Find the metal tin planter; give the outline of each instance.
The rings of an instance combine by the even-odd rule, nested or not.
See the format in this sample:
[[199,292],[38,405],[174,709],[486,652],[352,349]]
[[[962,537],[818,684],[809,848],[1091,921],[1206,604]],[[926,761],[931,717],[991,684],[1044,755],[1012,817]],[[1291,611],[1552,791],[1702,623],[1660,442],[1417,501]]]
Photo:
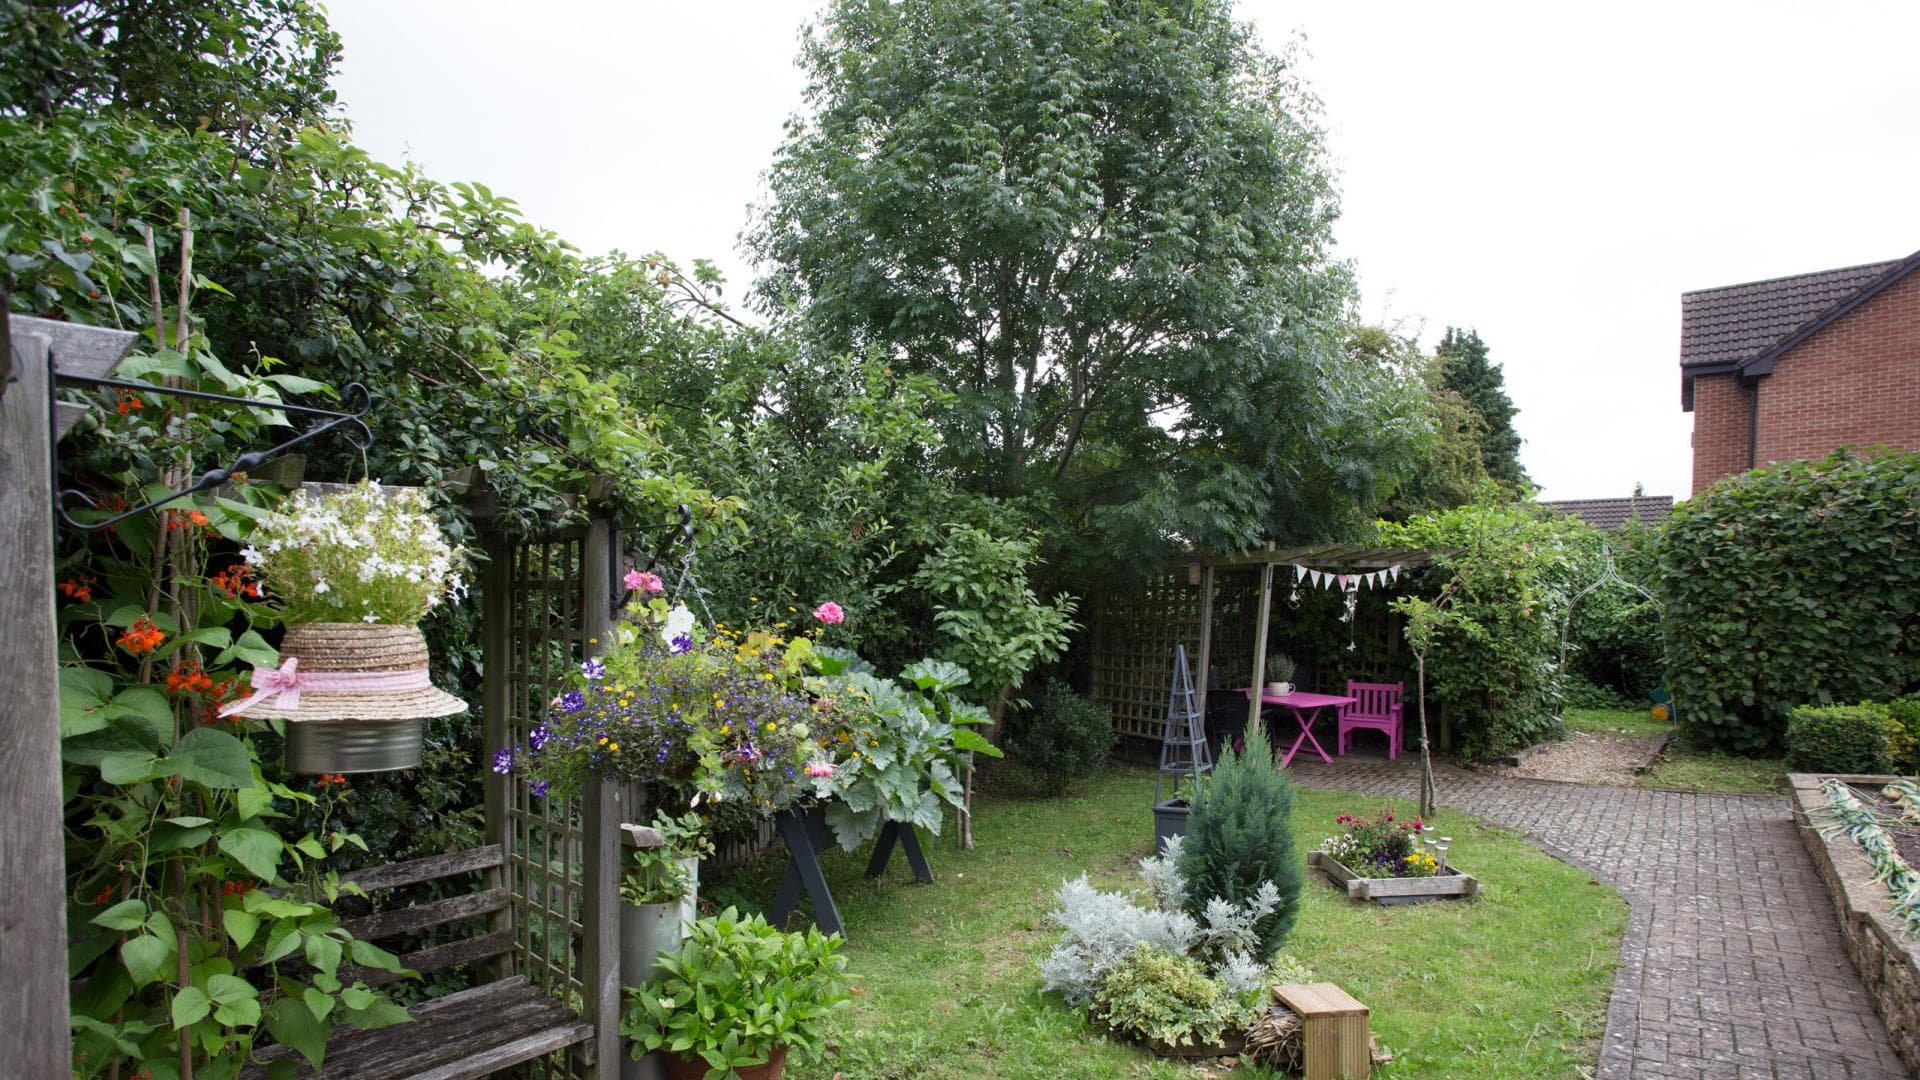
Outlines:
[[288,771],[298,774],[350,774],[392,771],[416,767],[422,760],[424,721],[420,718],[368,720],[316,720],[287,723],[285,754]]

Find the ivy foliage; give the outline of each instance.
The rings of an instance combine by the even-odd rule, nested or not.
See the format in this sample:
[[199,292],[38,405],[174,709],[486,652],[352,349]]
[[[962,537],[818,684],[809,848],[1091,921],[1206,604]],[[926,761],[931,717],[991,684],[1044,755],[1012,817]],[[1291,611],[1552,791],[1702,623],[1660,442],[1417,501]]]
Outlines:
[[1666,523],[1658,558],[1667,612],[1665,648],[1677,719],[1692,740],[1732,750],[1756,750],[1780,745],[1790,711],[1797,706],[1893,699],[1920,686],[1920,454],[1842,450],[1818,460],[1791,462],[1728,478],[1677,507]]

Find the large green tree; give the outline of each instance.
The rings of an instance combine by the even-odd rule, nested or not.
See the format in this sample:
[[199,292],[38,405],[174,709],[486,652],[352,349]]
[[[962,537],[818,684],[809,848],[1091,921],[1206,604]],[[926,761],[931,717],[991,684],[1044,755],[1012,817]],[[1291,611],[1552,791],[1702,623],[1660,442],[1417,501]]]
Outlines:
[[1441,387],[1458,395],[1480,420],[1480,452],[1487,474],[1518,492],[1529,490],[1532,485],[1518,458],[1522,441],[1512,423],[1517,411],[1505,388],[1503,370],[1490,359],[1488,348],[1475,330],[1448,327],[1435,353],[1441,368]]
[[1032,501],[1057,550],[1104,568],[1173,540],[1234,547],[1271,535],[1331,533],[1358,519],[1405,464],[1422,421],[1403,379],[1348,360],[1341,349],[1351,278],[1327,253],[1336,202],[1311,99],[1284,58],[1263,51],[1221,2],[941,0],[906,5],[834,0],[804,41],[810,112],[792,121],[748,242],[768,274],[758,285],[761,301],[800,310],[813,339],[830,350],[877,351],[902,368],[932,374],[956,396],[941,418],[944,460],[972,491]]

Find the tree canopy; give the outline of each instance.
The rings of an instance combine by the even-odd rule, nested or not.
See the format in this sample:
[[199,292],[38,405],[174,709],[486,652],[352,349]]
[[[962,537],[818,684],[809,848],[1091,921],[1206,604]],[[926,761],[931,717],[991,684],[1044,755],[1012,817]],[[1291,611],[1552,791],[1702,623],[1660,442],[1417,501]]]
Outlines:
[[1476,331],[1448,327],[1435,355],[1441,360],[1442,387],[1458,395],[1480,420],[1480,454],[1488,475],[1518,492],[1528,491],[1533,485],[1519,462],[1520,438],[1512,423],[1517,411],[1506,391],[1501,366],[1491,361],[1487,347]]
[[1349,363],[1341,347],[1352,280],[1327,252],[1337,203],[1312,100],[1285,57],[1264,51],[1221,3],[940,1],[901,5],[835,0],[804,40],[810,112],[792,120],[748,243],[766,271],[756,295],[773,312],[795,310],[812,340],[830,351],[874,351],[899,368],[933,375],[955,398],[939,415],[943,460],[970,490],[1027,502],[1047,517],[1052,541],[1093,566],[1156,552],[1171,539],[1232,548],[1272,536],[1326,535],[1361,519],[1403,469],[1424,429],[1417,383],[1379,366]]

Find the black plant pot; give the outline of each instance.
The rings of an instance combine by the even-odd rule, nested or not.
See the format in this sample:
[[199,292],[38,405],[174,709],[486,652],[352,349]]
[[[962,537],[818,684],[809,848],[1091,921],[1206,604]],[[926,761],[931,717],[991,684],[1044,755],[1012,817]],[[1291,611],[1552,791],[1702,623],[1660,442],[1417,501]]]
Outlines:
[[1184,835],[1190,808],[1186,799],[1173,799],[1154,805],[1155,842],[1154,849],[1156,854],[1163,853],[1167,840]]

